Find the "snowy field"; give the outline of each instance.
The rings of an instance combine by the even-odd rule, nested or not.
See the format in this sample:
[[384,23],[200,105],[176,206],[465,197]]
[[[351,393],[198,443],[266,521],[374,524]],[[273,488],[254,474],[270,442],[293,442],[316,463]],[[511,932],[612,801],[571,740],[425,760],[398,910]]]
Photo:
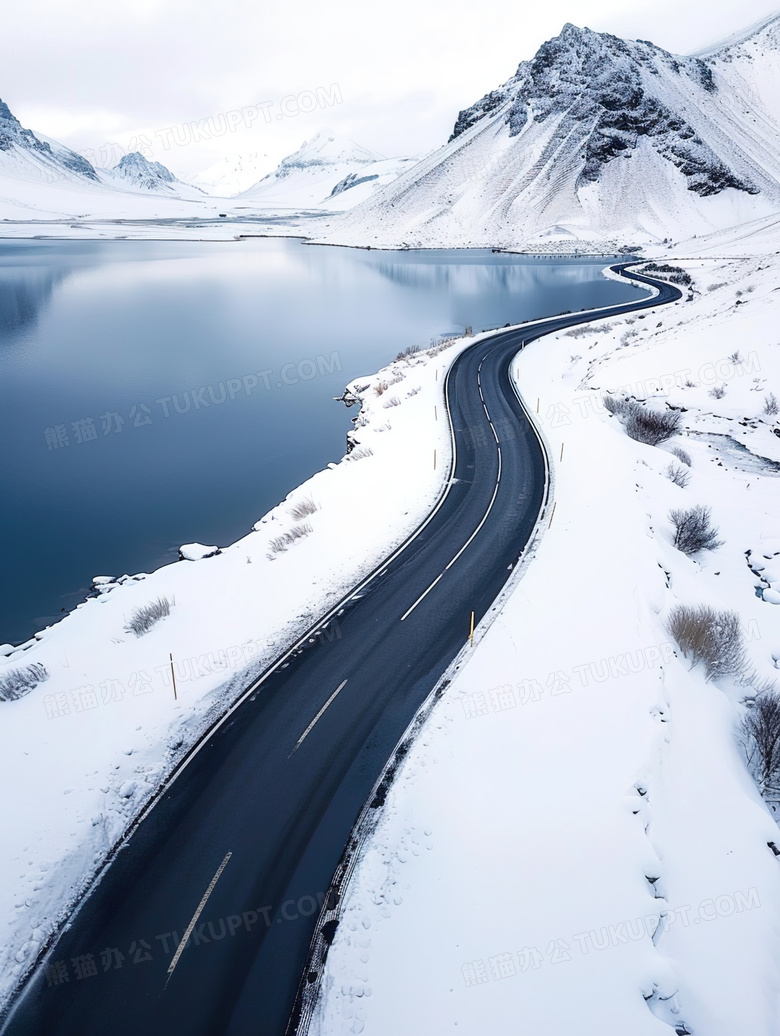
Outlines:
[[[685,253],[741,254],[744,258],[687,260],[692,300],[642,315],[617,318],[535,342],[515,361],[515,380],[547,439],[555,473],[555,512],[525,575],[433,713],[390,794],[382,821],[361,855],[329,960],[313,1032],[426,1033],[450,1027],[476,1035],[514,1023],[529,1031],[664,1033],[672,1026],[722,1036],[777,1033],[779,988],[774,963],[780,950],[780,883],[769,843],[777,828],[747,771],[737,735],[746,697],[776,673],[780,648],[780,569],[778,417],[764,413],[766,398],[780,394],[780,352],[775,333],[778,305],[769,255],[754,255],[777,241],[770,220],[721,240],[688,242]],[[414,529],[442,492],[450,441],[442,414],[443,373],[469,338],[434,355],[414,354],[352,384],[362,403],[352,453],[310,479],[229,548],[184,544],[181,561],[148,575],[96,578],[96,596],[5,658],[0,677],[39,663],[49,676],[19,701],[3,702],[0,766],[13,795],[1,805],[5,845],[0,915],[4,996],[176,761],[247,683]],[[753,684],[706,678],[679,655],[665,624],[675,603],[738,609],[747,642]],[[633,441],[601,402],[605,392],[685,408],[682,434],[657,448]],[[710,505],[724,545],[694,561],[674,549],[668,511],[696,504]],[[136,613],[162,598],[171,612],[139,638],[125,629]],[[666,477],[672,461],[690,474],[685,488]],[[690,454],[690,469],[675,460],[674,444]],[[178,696],[174,701],[169,655],[173,656]]]
[[[344,414],[357,419],[352,452],[311,478],[256,523],[249,535],[215,554],[216,545],[183,544],[181,561],[150,574],[95,577],[96,594],[64,619],[19,647],[3,646],[0,678],[42,664],[49,677],[20,700],[1,702],[0,771],[15,795],[4,797],[0,810],[4,847],[0,901],[0,962],[6,994],[76,895],[184,752],[250,681],[414,530],[437,502],[448,467],[450,441],[443,403],[443,374],[467,340],[454,341],[434,354],[414,354],[352,384],[362,403]],[[159,600],[167,601],[169,613],[139,637],[126,629],[135,614]],[[174,700],[170,661],[172,653],[178,698]]]
[[[328,963],[312,1033],[345,1033],[518,1032],[631,1034],[698,1033],[714,1036],[774,1036],[780,1029],[780,870],[768,843],[778,840],[777,826],[749,775],[738,735],[744,704],[780,668],[780,580],[780,422],[763,408],[771,392],[780,395],[780,353],[774,257],[682,262],[693,278],[692,301],[542,339],[525,350],[513,366],[516,382],[546,435],[555,470],[555,512],[534,558],[512,597],[436,707],[388,796],[385,813],[358,860]],[[738,611],[748,654],[748,680],[706,679],[701,664],[692,670],[666,628],[672,607],[703,604]],[[684,407],[682,433],[658,447],[634,441],[601,403],[606,392],[644,399],[654,408]],[[674,548],[669,510],[708,505],[724,545],[693,560]],[[667,477],[670,462],[690,475],[684,488]],[[676,445],[688,452],[690,468],[669,452]]]

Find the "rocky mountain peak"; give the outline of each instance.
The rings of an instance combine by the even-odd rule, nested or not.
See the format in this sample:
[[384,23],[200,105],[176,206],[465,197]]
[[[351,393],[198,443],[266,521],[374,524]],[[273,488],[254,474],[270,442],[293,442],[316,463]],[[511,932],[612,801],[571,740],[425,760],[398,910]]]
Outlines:
[[629,41],[566,23],[560,34],[542,45],[530,61],[521,63],[512,79],[458,115],[451,141],[505,104],[505,119],[511,136],[520,136],[530,123],[540,123],[552,118],[560,120],[556,136],[580,148],[583,160],[579,186],[598,180],[605,165],[616,158],[630,155],[646,141],[664,158],[673,163],[688,179],[688,188],[706,197],[730,187],[754,194],[755,187],[732,172],[676,110],[672,100],[682,92],[688,95],[716,93],[717,88],[710,66],[699,57],[677,57],[646,41]]

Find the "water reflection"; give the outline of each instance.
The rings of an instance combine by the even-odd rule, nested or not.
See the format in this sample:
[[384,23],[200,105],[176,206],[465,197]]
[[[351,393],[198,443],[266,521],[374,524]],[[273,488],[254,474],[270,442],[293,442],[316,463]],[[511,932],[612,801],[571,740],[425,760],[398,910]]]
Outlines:
[[[630,299],[638,290],[600,277],[604,262],[551,262],[480,251],[382,252],[308,246],[296,241],[275,239],[231,242],[0,242],[0,346],[24,340],[24,348],[0,348],[0,474],[7,502],[0,512],[0,536],[8,548],[0,556],[0,579],[7,590],[0,598],[0,640],[21,641],[77,603],[94,575],[146,571],[172,558],[183,542],[229,543],[248,531],[255,520],[316,470],[342,455],[351,414],[333,401],[348,381],[379,369],[402,350],[444,332],[494,327],[557,312]],[[220,388],[232,382],[241,387],[229,398]]]
[[34,326],[37,321],[41,309],[47,305],[56,286],[60,284],[67,275],[67,271],[62,269],[0,267],[0,343],[15,341],[18,335]]

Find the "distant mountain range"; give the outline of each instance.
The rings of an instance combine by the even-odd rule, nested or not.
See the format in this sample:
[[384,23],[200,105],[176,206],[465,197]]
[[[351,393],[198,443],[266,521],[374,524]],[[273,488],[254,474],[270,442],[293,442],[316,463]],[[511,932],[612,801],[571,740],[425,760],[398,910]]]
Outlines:
[[539,250],[609,249],[688,238],[780,212],[780,15],[695,55],[676,56],[647,41],[631,41],[567,24],[508,80],[459,113],[448,141],[423,158],[386,158],[334,133],[320,132],[264,176],[267,156],[258,153],[219,162],[188,183],[138,152],[124,156],[112,170],[96,170],[83,156],[22,126],[0,100],[0,219],[8,211],[66,216],[89,212],[155,215],[171,212],[171,200],[187,203],[189,215],[212,215],[219,198],[233,198],[243,211],[330,212],[315,225],[322,241],[385,247],[499,246]]
[[698,57],[675,56],[646,41],[630,41],[566,24],[560,35],[544,44],[531,61],[521,63],[513,77],[459,114],[448,142],[406,171],[398,179],[330,225],[326,238],[354,244],[436,246],[461,244],[548,248],[587,242],[597,245],[677,239],[731,225],[780,210],[780,15]]
[[323,130],[281,162],[273,172],[268,174],[239,196],[243,200],[247,200],[265,206],[298,209],[322,206],[340,208],[354,204],[372,194],[378,188],[394,180],[404,168],[415,163],[413,159],[387,159],[347,139]]

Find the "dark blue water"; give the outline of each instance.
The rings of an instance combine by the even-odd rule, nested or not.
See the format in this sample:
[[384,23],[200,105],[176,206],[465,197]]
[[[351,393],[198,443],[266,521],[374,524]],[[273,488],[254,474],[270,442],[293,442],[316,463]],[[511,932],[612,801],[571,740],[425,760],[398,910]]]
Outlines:
[[0,241],[0,476],[2,480],[0,641],[18,643],[61,616],[86,594],[94,575],[147,571],[176,558],[179,545],[193,540],[224,545],[247,533],[255,521],[305,478],[343,454],[351,413],[333,400],[350,380],[379,369],[404,348],[471,325],[477,330],[570,310],[630,300],[642,292],[599,275],[605,261],[530,260],[485,251],[381,252],[307,246],[295,240],[250,240],[230,243]]

